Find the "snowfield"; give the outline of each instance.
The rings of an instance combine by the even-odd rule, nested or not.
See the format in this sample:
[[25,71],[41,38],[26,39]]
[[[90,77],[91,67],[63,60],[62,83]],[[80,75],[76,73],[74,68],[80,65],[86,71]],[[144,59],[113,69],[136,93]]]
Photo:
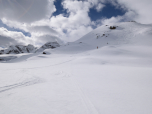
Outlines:
[[[152,42],[152,25],[144,25],[133,22],[126,22],[113,25],[104,25],[89,33],[77,41],[68,43],[57,48],[45,50],[46,54],[42,54],[42,52],[37,53],[23,54],[0,55],[0,59],[3,58],[17,57],[7,61],[1,61],[0,66],[0,114],[152,114]],[[109,26],[116,26],[116,29],[111,30]]]

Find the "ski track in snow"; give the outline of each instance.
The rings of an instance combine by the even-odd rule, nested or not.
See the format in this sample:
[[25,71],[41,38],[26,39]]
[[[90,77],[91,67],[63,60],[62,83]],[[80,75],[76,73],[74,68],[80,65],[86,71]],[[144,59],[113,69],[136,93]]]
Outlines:
[[[99,114],[98,110],[96,108],[89,98],[88,99],[87,95],[85,95],[83,91],[81,89],[79,85],[75,79],[74,78],[72,74],[70,73],[72,72],[60,71],[59,74],[65,75],[61,78],[67,78],[71,80],[69,81],[73,83],[72,84],[71,86],[75,87],[73,89],[77,91],[78,95],[80,98],[85,108],[86,114]],[[70,69],[72,69],[72,64],[71,62]]]
[[[31,79],[28,81],[23,81],[19,83],[9,85],[1,87],[0,88],[0,93],[10,90],[17,88],[22,87],[28,86],[36,84],[43,82],[43,80],[35,76],[33,76],[32,79]],[[77,58],[72,58],[74,59],[70,59],[70,60],[59,63],[52,65],[45,66],[39,67],[28,68],[18,69],[8,69],[4,71],[17,70],[27,70],[34,69],[45,68],[58,65],[64,64],[72,61],[76,59]],[[29,73],[28,75],[30,75]]]
[[87,114],[99,114],[98,110],[97,110],[91,101],[83,92],[76,81],[73,79],[72,80],[73,84],[77,90],[79,94],[79,95],[81,98],[86,108],[87,112]]
[[[38,77],[34,76],[28,81],[22,81],[22,82],[9,85],[1,87],[0,88],[0,93],[10,90],[17,88],[22,87],[28,86],[36,84],[43,82],[43,80]],[[27,70],[36,69],[45,68],[53,66],[55,66],[67,63],[72,61],[76,59],[77,58],[74,58],[66,61],[51,65],[39,67],[26,68],[16,69],[8,69],[3,71],[3,72],[8,71],[6,72],[13,70]],[[25,74],[33,76],[30,74],[28,74],[24,72]]]
[[[23,77],[22,75],[17,81],[18,82],[13,84],[0,87],[0,93],[6,92],[6,91],[18,88],[22,87],[29,86],[40,83],[44,82],[44,80],[38,77],[33,75],[32,73],[32,75],[24,72],[25,76]],[[27,77],[26,79],[25,75],[26,77],[28,75],[31,77],[29,78]],[[21,82],[19,81],[22,80]]]
[[37,84],[43,82],[38,78],[34,78],[36,79],[33,79],[29,81],[25,82],[27,81],[24,82],[24,81],[20,83],[12,84],[14,85],[9,85],[2,87],[0,87],[0,93],[10,90],[15,89],[21,87],[29,86],[32,85]]

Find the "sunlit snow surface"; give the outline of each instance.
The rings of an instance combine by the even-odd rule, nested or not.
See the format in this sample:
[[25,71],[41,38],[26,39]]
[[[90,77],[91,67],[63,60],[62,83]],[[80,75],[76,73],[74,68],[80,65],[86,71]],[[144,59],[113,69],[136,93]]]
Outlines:
[[2,62],[0,64],[0,114],[151,114],[152,112],[152,58],[152,25],[143,25],[131,22],[124,23],[116,24],[114,25],[119,27],[114,30],[110,30],[108,26],[102,26],[88,34],[79,40],[75,42],[67,44],[55,49],[45,50],[46,55],[40,53],[34,54],[6,55],[1,55],[0,57],[9,56],[18,56],[10,61]]

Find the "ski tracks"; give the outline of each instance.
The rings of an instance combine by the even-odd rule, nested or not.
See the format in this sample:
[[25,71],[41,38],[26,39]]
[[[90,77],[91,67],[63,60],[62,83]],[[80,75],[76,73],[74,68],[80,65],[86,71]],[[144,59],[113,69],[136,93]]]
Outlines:
[[72,80],[73,84],[78,92],[78,93],[86,108],[87,112],[87,114],[99,114],[98,110],[96,108],[89,98],[86,96],[76,81],[72,78],[71,77],[71,82]]
[[87,114],[99,114],[98,110],[96,108],[89,98],[87,96],[82,90],[79,85],[74,78],[72,73],[70,72],[71,73],[68,72],[62,71],[58,72],[63,74],[63,77],[61,78],[68,78],[70,82],[66,82],[72,84],[71,86],[72,86],[74,90],[76,90],[78,95],[82,102],[84,107],[85,107],[86,113]]
[[[0,87],[0,93],[10,90],[17,88],[22,87],[33,85],[39,83],[44,82],[44,79],[42,79],[34,75],[29,73],[29,70],[43,68],[47,68],[53,66],[55,66],[67,63],[72,61],[75,60],[75,56],[74,58],[68,60],[55,64],[46,66],[38,67],[29,68],[17,69],[11,69],[3,70],[3,72],[4,74],[10,72],[10,71],[13,72],[9,74],[10,77],[8,78],[12,78],[12,75],[20,75],[18,78],[17,76],[18,80],[15,80],[15,82],[14,81],[13,79],[10,81],[10,83],[13,83],[11,82],[12,81],[15,83],[13,84],[8,85],[10,84],[8,84],[5,86]],[[17,74],[18,73],[20,74]]]
[[[18,88],[32,85],[40,83],[42,83],[44,80],[38,77],[31,74],[29,74],[23,70],[20,70],[20,78],[17,79],[19,80],[15,80],[17,81],[13,83],[15,84],[12,84],[0,87],[0,93],[2,93],[6,91]],[[10,83],[12,83],[11,81]]]

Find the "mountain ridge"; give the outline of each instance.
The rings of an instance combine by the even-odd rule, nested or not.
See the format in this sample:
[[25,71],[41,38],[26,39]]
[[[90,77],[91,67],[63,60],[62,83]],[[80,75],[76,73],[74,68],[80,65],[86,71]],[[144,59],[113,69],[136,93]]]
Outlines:
[[21,45],[14,45],[8,46],[10,47],[4,50],[0,50],[0,54],[14,54],[29,53],[35,53],[44,51],[46,49],[50,49],[51,48],[52,49],[60,46],[58,42],[48,42],[46,43],[39,48],[32,46],[34,45],[28,44],[27,46]]

